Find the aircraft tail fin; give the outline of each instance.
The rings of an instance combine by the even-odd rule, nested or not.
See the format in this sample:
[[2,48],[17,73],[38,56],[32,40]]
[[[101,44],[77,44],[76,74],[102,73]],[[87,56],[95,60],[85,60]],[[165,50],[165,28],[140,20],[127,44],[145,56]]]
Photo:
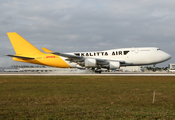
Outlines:
[[42,52],[35,47],[30,43],[18,34],[15,32],[11,32],[7,33],[8,36],[15,51],[17,55],[29,55],[42,54]]

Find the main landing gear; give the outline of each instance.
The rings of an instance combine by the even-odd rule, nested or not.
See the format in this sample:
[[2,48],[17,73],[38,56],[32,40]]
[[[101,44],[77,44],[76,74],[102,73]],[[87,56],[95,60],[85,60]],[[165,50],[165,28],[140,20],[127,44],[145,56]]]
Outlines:
[[91,68],[91,70],[98,74],[101,74],[102,70],[97,68]]
[[102,70],[97,68],[92,68],[89,70],[91,70],[95,73],[97,74],[101,74]]
[[101,69],[99,70],[95,70],[95,73],[101,74],[102,70]]

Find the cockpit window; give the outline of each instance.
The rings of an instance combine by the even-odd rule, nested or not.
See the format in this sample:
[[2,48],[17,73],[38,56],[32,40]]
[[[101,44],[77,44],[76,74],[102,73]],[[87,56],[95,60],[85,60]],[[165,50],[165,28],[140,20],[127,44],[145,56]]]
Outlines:
[[160,50],[162,49],[158,49],[156,50]]
[[124,51],[124,55],[127,55],[129,52],[130,51]]

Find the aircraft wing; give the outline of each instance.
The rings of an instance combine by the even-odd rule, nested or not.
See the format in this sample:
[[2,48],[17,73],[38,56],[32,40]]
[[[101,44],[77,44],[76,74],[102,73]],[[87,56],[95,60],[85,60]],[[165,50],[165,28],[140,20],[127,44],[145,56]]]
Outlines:
[[94,58],[85,57],[79,56],[68,54],[56,52],[51,53],[57,55],[68,58],[69,59],[65,59],[68,61],[77,62],[82,62],[86,59],[96,59],[97,63],[97,64],[104,65],[109,63],[110,62],[120,62],[121,64],[125,64],[125,61],[119,60],[110,60],[106,59]]
[[22,59],[34,59],[36,58],[22,56],[12,55],[6,55],[6,56],[19,58]]
[[86,60],[84,59],[96,59],[98,65],[105,65],[110,63],[108,62],[120,62],[120,64],[126,64],[125,61],[121,60],[111,60],[107,59],[93,58],[78,56],[70,54],[63,53],[57,52],[53,52],[50,50],[46,48],[42,47],[42,48],[46,53],[50,53],[63,57],[68,58],[65,60],[72,62],[82,62]]
[[73,58],[77,59],[76,58],[78,58],[79,59],[80,57],[80,59],[83,58],[83,57],[69,54],[62,53],[56,52],[51,53],[57,55],[64,57]]
[[67,61],[80,62],[84,60],[86,58],[83,57],[74,55],[62,53],[56,52],[51,53],[57,55],[68,58],[69,59],[66,59]]

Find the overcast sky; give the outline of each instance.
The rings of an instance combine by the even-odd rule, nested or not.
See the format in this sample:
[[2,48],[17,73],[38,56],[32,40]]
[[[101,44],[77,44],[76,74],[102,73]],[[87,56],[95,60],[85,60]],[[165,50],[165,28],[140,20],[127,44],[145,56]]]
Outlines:
[[9,32],[16,32],[31,43],[41,50],[41,47],[45,47],[54,51],[61,52],[90,51],[96,51],[129,47],[157,47],[172,55],[172,59],[157,66],[168,66],[169,63],[175,63],[175,0],[104,0],[37,0],[33,1],[27,0],[0,0],[0,38],[1,42],[0,47],[0,67],[21,64],[21,63],[13,61],[10,57],[3,56],[6,54],[15,54],[15,53],[6,33]]

